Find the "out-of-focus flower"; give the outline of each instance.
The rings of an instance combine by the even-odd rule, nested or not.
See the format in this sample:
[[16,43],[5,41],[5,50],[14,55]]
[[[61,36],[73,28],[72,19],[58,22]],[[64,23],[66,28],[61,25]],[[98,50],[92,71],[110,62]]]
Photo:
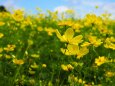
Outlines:
[[29,82],[30,84],[34,85],[35,84],[35,80],[34,79],[30,79]]
[[62,64],[61,67],[64,71],[70,71],[74,69],[74,67],[70,64],[66,65]]
[[6,47],[3,49],[7,51],[7,52],[11,51],[15,51],[14,50],[16,46],[17,45],[9,45],[8,43],[7,47]]
[[24,14],[22,10],[16,10],[15,9],[14,14],[12,14],[13,19],[16,21],[22,21],[24,18]]
[[8,59],[12,58],[12,56],[5,54],[5,58]]
[[72,28],[75,29],[75,32],[80,32],[80,29],[83,28],[83,25],[79,24],[81,23],[76,23],[74,24],[73,24]]
[[0,33],[0,38],[1,38],[5,35],[3,33]]
[[45,28],[45,31],[49,34],[47,35],[52,36],[55,31],[55,29],[51,28]]
[[42,64],[42,67],[45,68],[48,66],[46,64]]
[[38,68],[38,65],[35,63],[31,65],[31,68],[35,69]]
[[39,26],[37,29],[39,31],[43,31],[43,28]]
[[69,20],[65,20],[67,21],[61,21],[57,24],[60,26],[71,26],[75,23]]
[[33,71],[30,67],[28,72],[33,75],[34,74],[37,72]]
[[39,58],[41,56],[38,54],[32,54],[31,57],[35,58]]
[[20,59],[18,59],[14,58],[13,61],[14,64],[20,65],[24,64],[24,60]]
[[0,48],[0,53],[2,53],[3,49],[4,48]]
[[0,21],[0,26],[1,26],[5,25],[5,22]]
[[111,77],[115,75],[113,72],[107,71],[105,75],[107,77]]

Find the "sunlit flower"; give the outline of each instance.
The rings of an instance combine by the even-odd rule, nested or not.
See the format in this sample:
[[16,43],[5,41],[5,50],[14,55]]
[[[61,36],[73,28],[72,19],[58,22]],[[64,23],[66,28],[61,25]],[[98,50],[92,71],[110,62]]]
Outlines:
[[91,44],[93,44],[93,46],[97,47],[101,45],[103,42],[102,43],[101,39],[97,39],[97,37],[95,36],[89,36],[88,38]]
[[68,44],[67,47],[67,49],[65,49],[61,48],[61,52],[66,55],[76,55],[79,49],[79,46],[75,45],[72,45]]
[[83,47],[87,47],[92,43],[86,42],[85,42],[80,46]]
[[83,28],[83,24],[82,26],[80,23],[76,23],[71,27],[76,30],[74,31],[76,32],[80,32],[80,29]]
[[23,11],[19,10],[15,10],[14,14],[12,14],[13,19],[16,21],[22,21],[24,19],[24,15]]
[[105,63],[107,60],[103,55],[102,57],[98,56],[100,57],[95,59],[95,64],[96,62],[97,66],[99,66]]
[[85,55],[89,53],[89,49],[87,47],[83,47],[79,49],[77,53],[77,58],[79,59]]
[[105,48],[109,48],[115,50],[115,38],[113,37],[109,37],[111,38],[106,38],[104,46]]
[[71,28],[67,29],[64,34],[64,35],[61,36],[61,35],[58,30],[56,30],[56,34],[58,38],[59,38],[61,42],[67,42],[71,44],[77,45],[83,41],[82,39],[83,37],[84,36],[80,35],[74,37],[74,30]]
[[72,45],[68,44],[67,47],[67,49],[65,49],[61,48],[61,52],[66,55],[77,55],[78,60],[79,59],[85,55],[89,52],[89,49],[86,47],[81,47],[81,48],[77,45]]

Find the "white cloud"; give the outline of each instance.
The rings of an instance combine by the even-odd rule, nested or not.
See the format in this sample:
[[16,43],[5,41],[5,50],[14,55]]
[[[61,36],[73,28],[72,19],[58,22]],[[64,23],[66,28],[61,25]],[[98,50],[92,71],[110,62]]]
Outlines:
[[[90,13],[94,13],[98,15],[99,15],[105,12],[106,10],[109,14],[110,12],[114,17],[115,15],[115,9],[114,11],[115,6],[115,2],[114,2],[107,0],[63,0],[66,1],[70,4],[69,5],[73,6],[76,10],[78,13],[79,11],[81,15],[84,15],[90,12]],[[99,6],[99,9],[95,9],[95,6]]]
[[69,8],[65,6],[59,6],[55,8],[54,11],[59,11],[57,12],[62,13],[68,10],[69,10]]

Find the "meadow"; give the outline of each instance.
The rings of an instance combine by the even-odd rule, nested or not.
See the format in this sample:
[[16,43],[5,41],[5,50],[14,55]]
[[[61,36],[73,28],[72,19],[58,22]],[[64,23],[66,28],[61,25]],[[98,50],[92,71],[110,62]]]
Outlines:
[[40,12],[36,15],[25,15],[24,11],[20,10],[15,10],[14,13],[0,12],[0,86],[115,86],[115,20],[110,18],[110,14],[103,14],[99,16],[89,13],[85,17],[81,18],[74,18],[72,9],[67,11],[67,12],[60,14],[56,12],[47,11],[47,13],[40,13]]

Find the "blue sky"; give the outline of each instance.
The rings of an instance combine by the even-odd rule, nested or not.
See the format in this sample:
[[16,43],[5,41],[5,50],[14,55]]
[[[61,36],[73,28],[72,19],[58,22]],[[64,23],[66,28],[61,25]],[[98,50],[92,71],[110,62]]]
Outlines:
[[[62,12],[69,9],[74,9],[79,16],[81,15],[85,15],[85,14],[94,12],[95,13],[98,15],[99,15],[105,12],[111,13],[114,17],[115,15],[115,0],[0,0],[0,5],[4,5],[8,8],[7,9],[11,10],[12,8],[16,9],[20,8],[24,8],[26,12],[30,12],[31,11],[33,13],[37,13],[36,8],[37,7],[41,8],[44,12],[49,9],[49,10],[53,11],[58,10],[60,12]],[[95,9],[96,4],[97,5],[99,6],[99,9]]]

